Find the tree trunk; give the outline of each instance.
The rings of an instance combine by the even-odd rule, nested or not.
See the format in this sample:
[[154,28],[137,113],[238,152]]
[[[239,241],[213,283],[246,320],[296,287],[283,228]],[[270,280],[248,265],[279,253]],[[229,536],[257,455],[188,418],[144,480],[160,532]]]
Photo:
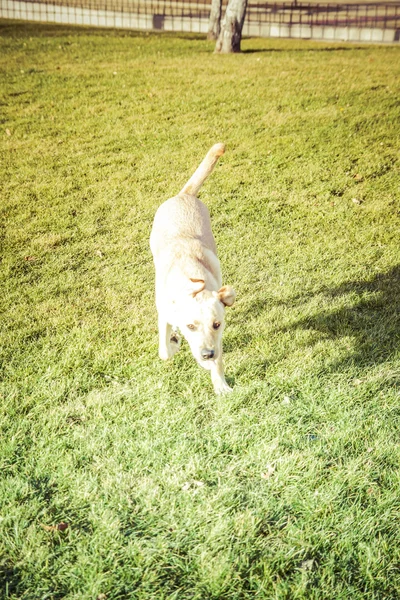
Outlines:
[[209,26],[208,30],[207,39],[212,40],[217,40],[220,33],[221,25],[222,0],[212,0],[211,7],[209,22]]
[[240,52],[241,35],[247,6],[247,0],[229,0],[225,15],[223,20],[221,30],[216,45],[215,52],[220,53],[225,53]]

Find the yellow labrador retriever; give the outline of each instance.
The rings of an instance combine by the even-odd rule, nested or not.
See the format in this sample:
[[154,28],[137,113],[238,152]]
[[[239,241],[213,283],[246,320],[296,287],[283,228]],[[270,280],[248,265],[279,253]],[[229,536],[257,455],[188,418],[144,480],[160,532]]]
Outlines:
[[196,196],[201,186],[212,170],[225,149],[223,144],[216,144],[210,150],[198,168],[178,195],[164,202],[159,208],[156,213],[150,238],[150,244],[156,271],[156,303],[158,314],[159,338],[159,357],[164,360],[171,358],[179,348],[180,342],[177,332],[178,329],[189,343],[192,353],[199,364],[210,371],[215,392],[219,394],[231,391],[224,377],[222,357],[222,334],[224,327],[224,306],[231,306],[235,300],[235,292],[231,286],[222,286],[221,272],[208,209]]

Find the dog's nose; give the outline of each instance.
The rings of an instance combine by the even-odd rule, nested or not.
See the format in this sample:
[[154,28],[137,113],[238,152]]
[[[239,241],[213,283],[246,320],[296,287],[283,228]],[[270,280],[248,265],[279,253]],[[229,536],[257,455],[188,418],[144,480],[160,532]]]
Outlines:
[[201,355],[202,359],[206,360],[211,359],[214,357],[214,350],[208,349],[202,349],[201,351]]

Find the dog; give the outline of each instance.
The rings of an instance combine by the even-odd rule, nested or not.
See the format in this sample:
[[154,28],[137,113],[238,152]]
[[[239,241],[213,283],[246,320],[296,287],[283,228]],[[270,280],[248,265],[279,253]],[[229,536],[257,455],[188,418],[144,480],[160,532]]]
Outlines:
[[156,304],[158,315],[159,343],[159,355],[162,360],[170,359],[180,348],[179,332],[185,337],[198,364],[210,372],[215,392],[221,394],[232,391],[225,379],[222,358],[222,335],[224,328],[224,317],[225,307],[233,305],[236,295],[232,286],[222,286],[222,277],[208,209],[196,196],[206,178],[210,175],[220,156],[224,154],[226,148],[220,142],[211,148],[200,165],[178,195],[164,202],[158,209],[155,216],[150,238],[150,246],[153,256],[156,274],[155,281]]

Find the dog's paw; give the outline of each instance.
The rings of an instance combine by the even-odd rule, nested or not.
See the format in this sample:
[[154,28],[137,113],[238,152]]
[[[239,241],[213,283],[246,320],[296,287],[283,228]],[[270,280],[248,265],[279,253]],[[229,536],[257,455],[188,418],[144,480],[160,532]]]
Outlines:
[[167,347],[159,348],[159,355],[160,359],[165,361],[171,359],[180,348],[180,341],[178,341],[178,343],[171,341],[171,342]]
[[181,345],[181,340],[178,335],[174,332],[173,332],[170,339],[170,355],[171,357],[175,355],[179,350]]
[[175,331],[173,331],[171,335],[170,344],[171,352],[171,356],[173,356],[180,349],[181,345],[181,339]]
[[168,350],[167,348],[160,348],[159,351],[159,357],[160,359],[165,361],[170,359],[171,358],[171,354]]
[[217,395],[221,395],[229,393],[233,391],[233,389],[225,382],[227,381],[221,381],[217,383],[214,383],[214,390]]
[[170,343],[176,345],[180,346],[181,341],[179,336],[177,332],[173,331],[171,334],[170,339]]

